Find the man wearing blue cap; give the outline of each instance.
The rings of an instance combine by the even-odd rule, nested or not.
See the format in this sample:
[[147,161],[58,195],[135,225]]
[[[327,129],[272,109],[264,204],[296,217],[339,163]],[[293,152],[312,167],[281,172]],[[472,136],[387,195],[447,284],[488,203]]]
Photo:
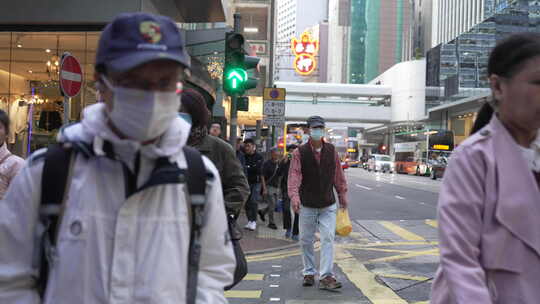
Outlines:
[[[43,208],[43,194],[47,189],[46,171],[51,149],[36,151],[15,179],[0,206],[0,303],[24,304],[107,303],[227,303],[222,290],[233,282],[235,258],[229,237],[219,175],[213,164],[205,157],[198,173],[206,176],[206,195],[194,196],[186,187],[182,172],[192,176],[192,162],[188,163],[183,149],[190,133],[190,125],[176,115],[181,104],[176,90],[190,64],[183,38],[174,22],[166,17],[141,13],[121,14],[103,30],[97,53],[95,79],[104,102],[89,106],[84,110],[82,122],[64,127],[58,139],[64,149],[72,149],[62,205],[44,205],[57,208]],[[200,234],[200,261],[198,265],[198,283],[191,291],[188,287],[188,268],[191,268],[190,240],[194,220],[202,219]],[[48,276],[39,270],[42,230],[50,226],[47,215],[58,211],[55,246],[44,246],[49,268]],[[195,202],[204,201],[204,217],[191,217]],[[46,285],[39,293],[36,284],[45,277]]]

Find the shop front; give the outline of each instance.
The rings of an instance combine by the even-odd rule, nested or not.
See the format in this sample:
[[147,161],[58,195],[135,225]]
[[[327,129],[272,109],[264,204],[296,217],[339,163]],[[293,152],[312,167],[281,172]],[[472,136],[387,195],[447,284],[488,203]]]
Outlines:
[[69,111],[66,116],[70,122],[77,121],[81,118],[81,110],[86,106],[96,102],[97,98],[93,79],[94,63],[99,36],[99,32],[94,31],[90,32],[0,32],[0,108],[8,113],[12,126],[7,140],[13,153],[25,157],[30,153],[53,142],[59,130],[64,123],[64,98],[61,94],[59,84],[59,72],[62,54],[67,51],[77,58],[83,70],[81,92],[69,100]]

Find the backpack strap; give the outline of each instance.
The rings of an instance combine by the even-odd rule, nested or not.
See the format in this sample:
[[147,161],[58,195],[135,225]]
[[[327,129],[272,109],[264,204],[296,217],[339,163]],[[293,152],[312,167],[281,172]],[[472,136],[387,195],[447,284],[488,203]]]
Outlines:
[[33,257],[39,262],[39,276],[37,284],[39,293],[43,296],[46,289],[48,277],[51,266],[53,252],[56,246],[57,236],[63,213],[65,198],[65,191],[67,186],[72,165],[73,153],[72,145],[59,143],[49,146],[45,154],[45,159],[42,173],[41,188],[41,196],[39,212],[39,216],[40,220],[37,237],[40,238],[36,251],[38,256]]
[[186,304],[195,304],[197,295],[198,276],[201,251],[201,244],[200,239],[204,218],[204,209],[206,201],[206,169],[201,155],[199,151],[186,145],[183,149],[187,164],[187,186],[189,194],[189,201],[191,213],[191,230],[189,250],[188,261],[188,278],[186,290]]

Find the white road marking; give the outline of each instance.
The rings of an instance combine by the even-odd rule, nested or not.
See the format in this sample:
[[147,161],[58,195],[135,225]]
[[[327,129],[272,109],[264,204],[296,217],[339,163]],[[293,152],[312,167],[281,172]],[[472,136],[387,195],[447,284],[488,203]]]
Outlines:
[[280,286],[278,285],[272,284],[274,285],[270,285],[269,287],[273,288],[277,288]]
[[372,190],[372,188],[364,186],[357,184],[356,185],[357,187],[367,190]]
[[283,266],[279,265],[272,265],[272,268],[280,268]]
[[275,302],[279,302],[280,300],[280,298],[270,298],[270,301]]
[[399,196],[396,195],[395,198],[402,200],[403,200],[406,198]]
[[274,277],[280,277],[280,275],[278,274],[272,274],[269,276]]

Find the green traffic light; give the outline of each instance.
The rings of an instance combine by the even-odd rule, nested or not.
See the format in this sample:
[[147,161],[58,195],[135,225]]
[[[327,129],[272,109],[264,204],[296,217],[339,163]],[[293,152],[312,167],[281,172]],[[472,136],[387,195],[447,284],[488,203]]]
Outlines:
[[242,89],[243,85],[243,83],[247,80],[248,76],[246,71],[243,69],[239,68],[235,68],[228,71],[226,79],[229,84],[229,87],[233,90],[237,90]]

